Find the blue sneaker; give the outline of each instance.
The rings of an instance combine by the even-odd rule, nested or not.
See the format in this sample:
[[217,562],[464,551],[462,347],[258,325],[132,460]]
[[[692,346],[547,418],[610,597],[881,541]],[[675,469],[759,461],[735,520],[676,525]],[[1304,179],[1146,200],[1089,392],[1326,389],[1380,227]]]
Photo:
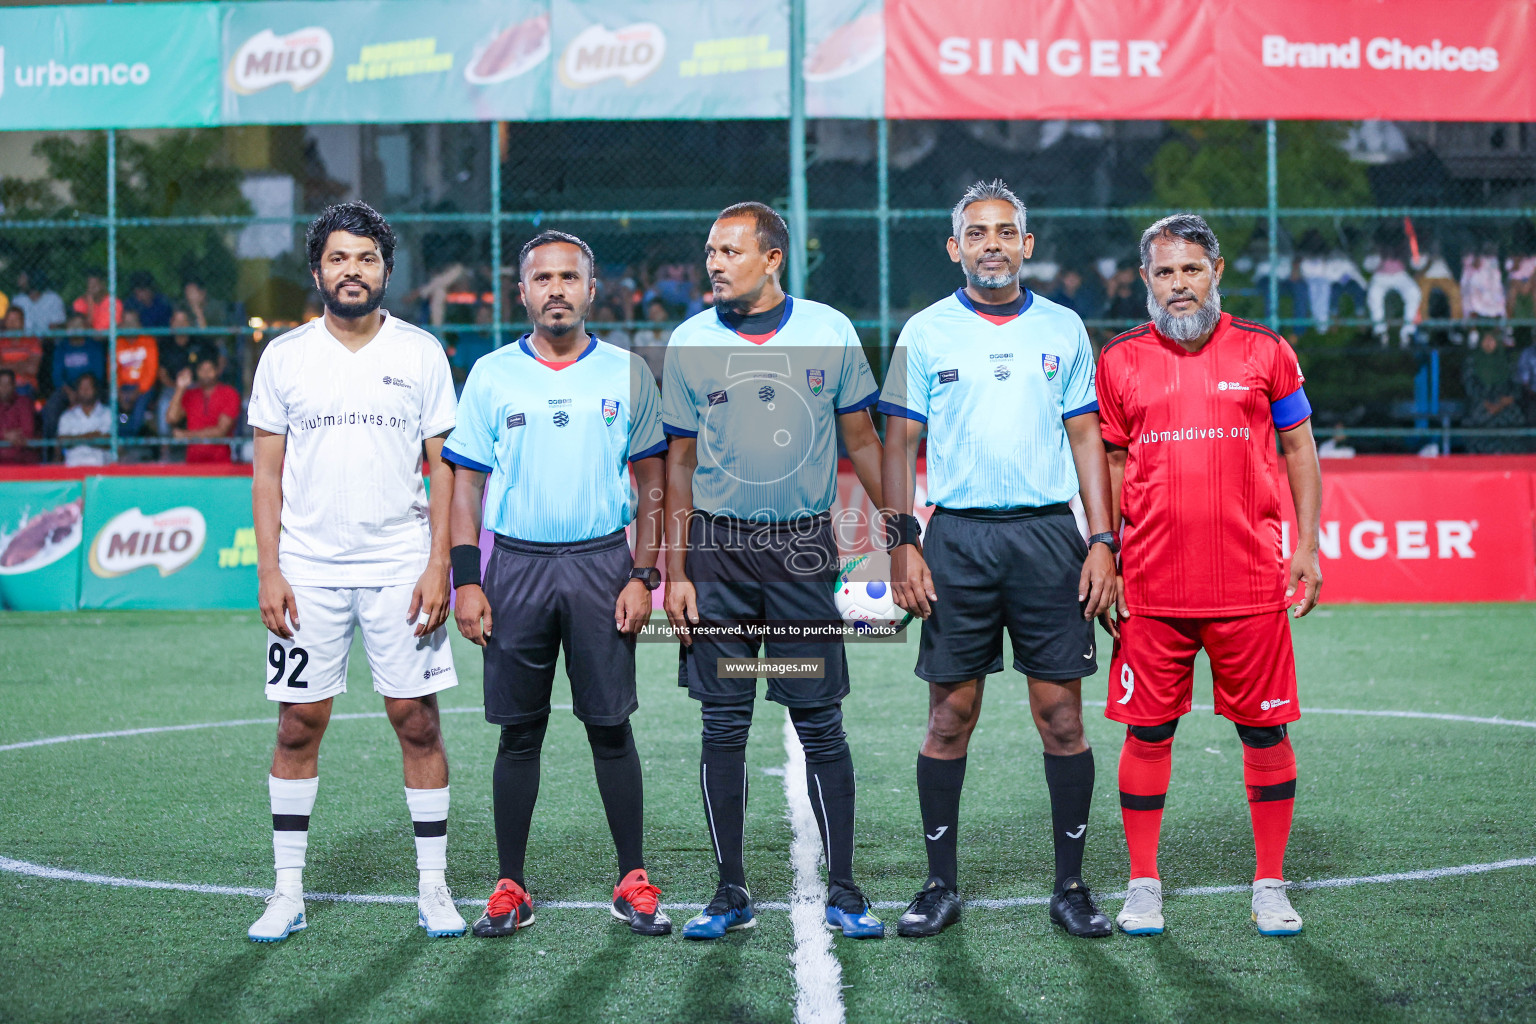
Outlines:
[[860,939],[884,937],[884,924],[872,914],[869,902],[858,888],[850,883],[833,883],[829,888],[829,902],[825,909],[826,926],[830,930],[841,931],[844,936]]
[[684,925],[682,935],[687,939],[705,940],[722,938],[727,932],[755,927],[757,922],[753,912],[750,894],[742,887],[728,883],[721,883],[712,901],[703,911]]

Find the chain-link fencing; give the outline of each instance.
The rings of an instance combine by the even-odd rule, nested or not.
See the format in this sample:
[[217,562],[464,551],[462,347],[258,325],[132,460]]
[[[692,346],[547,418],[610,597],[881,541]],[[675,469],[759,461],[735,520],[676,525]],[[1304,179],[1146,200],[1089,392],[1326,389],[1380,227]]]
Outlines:
[[[303,251],[303,226],[330,202],[361,197],[388,216],[400,237],[386,308],[438,334],[461,383],[475,359],[527,329],[517,293],[517,248],[537,230],[554,226],[583,236],[597,253],[599,296],[590,321],[601,336],[639,351],[658,371],[671,328],[709,303],[702,244],[716,211],[753,198],[786,210],[791,189],[789,133],[783,120],[272,126],[163,131],[7,133],[0,140],[0,290],[7,297],[0,352],[34,418],[28,440],[6,419],[6,459],[142,461],[246,457],[249,432],[242,415],[209,421],[213,391],[228,387],[241,411],[263,346],[284,329],[321,313]],[[806,124],[807,276],[791,290],[838,307],[853,319],[881,373],[904,319],[963,283],[945,248],[951,203],[971,181],[1002,177],[1026,200],[1036,249],[1025,269],[1031,289],[1078,311],[1098,344],[1147,318],[1136,243],[1146,224],[1175,209],[1206,213],[1222,240],[1224,308],[1274,326],[1298,349],[1324,447],[1333,452],[1536,451],[1536,125],[1486,123],[915,121],[821,120]]]

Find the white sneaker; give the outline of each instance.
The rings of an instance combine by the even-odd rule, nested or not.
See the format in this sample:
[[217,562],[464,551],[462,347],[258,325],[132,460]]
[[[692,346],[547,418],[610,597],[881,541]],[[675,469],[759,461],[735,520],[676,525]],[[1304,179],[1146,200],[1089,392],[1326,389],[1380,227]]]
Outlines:
[[307,928],[302,891],[278,891],[266,898],[266,911],[248,930],[248,937],[255,942],[271,943],[284,940],[289,934]]
[[418,900],[419,918],[418,922],[430,937],[462,936],[466,929],[466,923],[455,907],[450,890],[447,885],[438,885],[421,892]]
[[1302,920],[1293,908],[1285,892],[1286,882],[1280,879],[1268,878],[1256,880],[1252,885],[1252,918],[1262,936],[1286,936],[1299,934],[1303,927]]
[[1116,916],[1116,922],[1124,933],[1130,935],[1148,935],[1161,934],[1164,930],[1164,918],[1162,912],[1162,893],[1160,879],[1143,877],[1130,880],[1127,897],[1121,910]]

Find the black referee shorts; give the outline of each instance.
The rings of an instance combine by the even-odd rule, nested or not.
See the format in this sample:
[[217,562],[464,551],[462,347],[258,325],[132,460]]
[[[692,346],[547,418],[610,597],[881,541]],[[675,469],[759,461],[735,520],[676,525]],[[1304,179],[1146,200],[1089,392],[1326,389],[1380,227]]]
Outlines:
[[600,726],[620,724],[637,709],[634,636],[619,633],[614,620],[615,605],[633,563],[623,530],[603,537],[574,543],[536,543],[497,535],[482,585],[492,609],[492,630],[483,649],[485,719],[494,724],[519,724],[548,716],[557,656],[563,646],[575,717],[585,723]]
[[1003,634],[1005,627],[1012,643],[1014,669],[1037,679],[1067,681],[1091,675],[1096,671],[1094,626],[1083,619],[1077,591],[1087,549],[1068,504],[1016,510],[948,510],[936,507],[924,538],[923,550],[938,598],[922,628],[915,674],[934,684],[956,683],[1003,671]]
[[[842,623],[833,598],[840,565],[828,513],[788,523],[763,524],[696,513],[690,522],[686,573],[695,586],[701,623],[719,625],[760,623],[771,632],[791,623],[804,627]],[[714,703],[744,703],[756,699],[757,678],[722,677],[717,669],[720,658],[756,658],[761,650],[767,658],[824,659],[823,678],[769,676],[767,698],[786,707],[807,708],[824,707],[842,700],[849,692],[848,670],[842,637],[792,640],[769,633],[767,639],[745,632],[741,635],[694,634],[692,645],[680,645],[679,682],[697,700]]]

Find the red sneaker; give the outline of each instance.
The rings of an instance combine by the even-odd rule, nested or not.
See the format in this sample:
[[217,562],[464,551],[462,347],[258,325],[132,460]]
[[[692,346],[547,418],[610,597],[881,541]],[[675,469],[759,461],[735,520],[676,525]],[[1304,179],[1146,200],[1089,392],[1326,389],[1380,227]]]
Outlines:
[[535,920],[533,903],[530,896],[515,880],[500,879],[488,902],[486,911],[473,927],[473,934],[478,937],[500,937],[514,934],[517,930],[533,924]]
[[636,869],[624,877],[615,888],[612,909],[613,916],[617,919],[628,923],[631,931],[637,934],[651,936],[668,935],[673,928],[669,918],[659,907],[660,890],[650,882],[644,869]]

